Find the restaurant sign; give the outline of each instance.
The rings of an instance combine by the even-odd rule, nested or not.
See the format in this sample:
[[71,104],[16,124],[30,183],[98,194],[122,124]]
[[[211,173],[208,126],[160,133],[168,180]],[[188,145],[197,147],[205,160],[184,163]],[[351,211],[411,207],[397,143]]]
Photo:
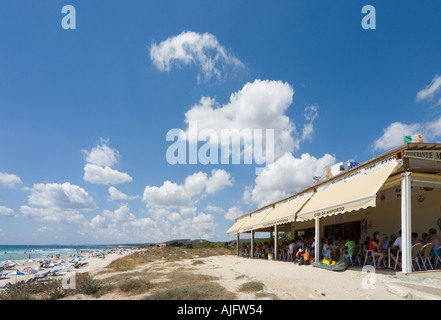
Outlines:
[[339,207],[327,209],[328,210],[324,210],[314,213],[314,218],[320,217],[322,216],[326,216],[334,214],[337,214],[345,212],[345,207],[343,206],[339,206]]
[[441,152],[440,150],[432,151],[434,150],[426,151],[420,151],[410,150],[406,150],[405,152],[405,156],[413,158],[428,159],[437,160],[441,160]]

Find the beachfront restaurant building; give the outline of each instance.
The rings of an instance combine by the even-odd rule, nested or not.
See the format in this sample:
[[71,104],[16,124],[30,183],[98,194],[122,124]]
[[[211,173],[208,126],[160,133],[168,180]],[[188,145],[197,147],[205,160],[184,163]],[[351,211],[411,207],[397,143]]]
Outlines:
[[[291,232],[291,238],[310,233],[317,240],[334,235],[339,235],[345,238],[351,234],[361,242],[377,230],[382,234],[397,234],[401,229],[402,245],[402,273],[412,272],[411,241],[411,232],[417,232],[419,236],[432,228],[441,229],[441,143],[407,143],[372,159],[315,184],[295,194],[265,206],[238,218],[226,234],[237,234],[237,254],[239,255],[240,233],[251,233],[251,256],[254,256],[254,241],[256,232],[269,232],[274,234],[274,259],[276,259],[280,232]],[[320,249],[323,243],[315,246],[314,257],[320,257]]]

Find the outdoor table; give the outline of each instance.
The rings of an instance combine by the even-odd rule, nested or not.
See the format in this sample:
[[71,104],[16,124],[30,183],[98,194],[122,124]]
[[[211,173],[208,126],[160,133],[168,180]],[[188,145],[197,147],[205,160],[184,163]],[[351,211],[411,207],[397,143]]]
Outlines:
[[391,263],[391,253],[392,249],[394,252],[396,249],[397,248],[388,247],[388,268],[392,268]]
[[[394,249],[390,247],[388,247],[387,250],[387,256],[388,254],[387,260],[388,258],[387,268],[392,268],[391,263],[391,249]],[[386,250],[387,249],[383,248],[378,251],[380,252],[386,252]]]

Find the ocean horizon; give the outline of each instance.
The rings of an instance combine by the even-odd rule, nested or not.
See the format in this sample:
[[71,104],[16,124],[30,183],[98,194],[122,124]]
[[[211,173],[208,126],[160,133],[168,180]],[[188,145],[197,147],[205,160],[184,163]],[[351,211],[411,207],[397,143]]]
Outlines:
[[61,257],[69,256],[83,252],[101,250],[109,250],[115,248],[145,246],[140,244],[119,244],[97,245],[55,245],[57,244],[49,245],[4,245],[0,244],[0,263],[6,260],[16,260],[37,259],[54,257],[58,255]]

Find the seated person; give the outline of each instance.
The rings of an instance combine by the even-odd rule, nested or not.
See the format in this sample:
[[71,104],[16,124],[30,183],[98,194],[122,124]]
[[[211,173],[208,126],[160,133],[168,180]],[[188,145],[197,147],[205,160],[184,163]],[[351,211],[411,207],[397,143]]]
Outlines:
[[343,249],[349,250],[348,251],[348,257],[353,255],[353,252],[355,244],[354,236],[352,234],[344,245]]
[[429,239],[429,235],[426,233],[422,233],[422,236],[420,241],[422,245],[425,245],[430,242]]
[[378,251],[382,245],[382,241],[380,235],[380,234],[377,230],[373,235],[372,239],[370,243],[369,248],[373,253],[374,257],[378,257],[378,259],[377,268],[381,268],[382,263],[387,256],[387,253]]
[[327,238],[326,237],[322,250],[322,254],[324,258],[328,259],[332,259],[333,257],[333,249],[330,243],[331,243],[331,240]]
[[411,241],[412,245],[415,245],[416,243],[420,243],[419,239],[418,238],[418,233],[414,232],[411,235]]
[[390,244],[388,240],[388,236],[385,234],[383,234],[381,238],[383,243],[382,249],[386,249],[388,248]]
[[430,254],[432,256],[436,256],[436,254],[441,255],[441,237],[438,236],[437,233],[436,229],[432,228],[430,230],[429,228],[428,241],[429,242],[433,244],[432,250]]
[[400,229],[399,234],[399,235],[394,242],[391,248],[396,250],[391,252],[390,258],[397,264],[400,269],[402,268],[401,262],[398,260],[397,262],[397,258],[398,250],[402,250],[401,231]]

